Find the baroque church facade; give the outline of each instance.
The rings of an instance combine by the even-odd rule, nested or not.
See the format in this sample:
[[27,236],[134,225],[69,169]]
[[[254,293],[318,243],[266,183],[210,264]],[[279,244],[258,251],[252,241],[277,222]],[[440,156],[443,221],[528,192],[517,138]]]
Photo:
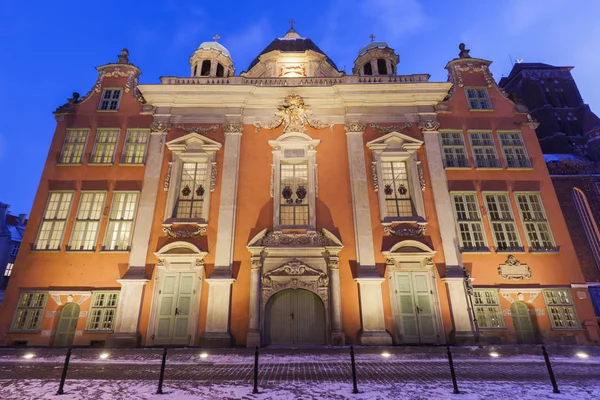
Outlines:
[[217,41],[202,43],[190,58],[190,77],[162,77],[160,84],[138,84],[140,72],[124,49],[116,62],[98,67],[98,80],[86,96],[75,95],[55,111],[57,125],[30,218],[0,312],[0,344],[8,346],[203,346],[467,344],[482,343],[599,343],[592,303],[535,134],[536,122],[499,89],[488,68],[491,62],[472,57],[462,44],[459,56],[447,64],[448,82],[431,82],[427,74],[399,75],[399,56],[386,43],[373,41],[359,51],[351,76],[341,72],[330,58],[309,39],[301,37],[293,28],[269,44],[244,72],[236,76],[230,52]]

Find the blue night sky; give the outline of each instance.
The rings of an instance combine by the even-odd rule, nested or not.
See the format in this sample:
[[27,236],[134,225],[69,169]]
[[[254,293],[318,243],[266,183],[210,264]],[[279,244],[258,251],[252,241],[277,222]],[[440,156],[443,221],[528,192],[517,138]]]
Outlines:
[[491,68],[497,81],[511,70],[511,59],[574,66],[573,74],[584,99],[596,112],[600,111],[600,91],[598,87],[600,27],[597,20],[600,10],[600,0],[488,0],[484,1],[390,0],[309,0],[297,1],[265,0],[257,2],[161,0],[104,2],[78,1],[5,1],[0,5],[0,53],[4,57],[0,67],[0,108],[5,111],[0,126],[0,200],[11,205],[12,214],[29,213],[55,127],[52,112],[76,91],[83,95],[96,83],[96,66],[115,61],[122,47],[130,49],[130,60],[142,70],[141,83],[159,83],[159,76],[189,76],[188,58],[202,41],[210,41],[216,32],[221,36],[220,42],[230,50],[237,74],[245,70],[253,58],[275,38],[283,36],[289,27],[288,20],[294,17],[299,34],[311,39],[334,60],[338,67],[350,73],[358,50],[368,43],[371,32],[394,48],[400,56],[399,74],[430,73],[433,81],[446,81],[445,63],[458,55],[458,43],[465,42],[472,56],[494,61]]

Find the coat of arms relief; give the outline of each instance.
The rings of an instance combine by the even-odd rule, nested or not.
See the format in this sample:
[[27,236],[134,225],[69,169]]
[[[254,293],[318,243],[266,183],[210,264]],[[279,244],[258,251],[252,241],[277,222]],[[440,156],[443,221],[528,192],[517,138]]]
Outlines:
[[328,127],[332,131],[334,123],[327,123],[314,119],[312,113],[305,104],[302,97],[294,94],[285,97],[283,105],[279,106],[274,119],[269,123],[264,125],[260,122],[254,122],[257,133],[261,128],[270,129],[274,129],[282,125],[284,133],[293,132],[299,132],[306,133],[306,125],[316,129],[323,129]]

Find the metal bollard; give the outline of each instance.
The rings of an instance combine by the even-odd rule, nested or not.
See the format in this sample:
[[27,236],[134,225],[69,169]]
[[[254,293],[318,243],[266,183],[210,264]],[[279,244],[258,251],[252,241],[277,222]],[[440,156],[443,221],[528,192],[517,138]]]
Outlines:
[[163,394],[162,386],[163,386],[164,375],[165,369],[167,352],[167,348],[165,347],[163,352],[162,359],[159,381],[158,385],[157,394]]
[[352,369],[353,389],[352,393],[356,394],[359,393],[357,386],[356,368],[355,359],[355,355],[354,351],[353,346],[350,346],[350,352]]
[[450,346],[447,346],[447,355],[450,368],[451,375],[454,391],[453,389],[453,394],[458,394],[460,393],[458,388],[455,370],[454,367],[452,355],[450,348]]
[[546,350],[545,346],[542,346],[542,351],[545,361],[546,365],[550,378],[553,388],[553,393],[560,393],[557,384],[552,368],[547,351]]
[[255,347],[254,360],[254,366],[253,387],[253,393],[256,394],[258,393],[258,365],[259,355],[258,346]]
[[70,359],[72,350],[71,348],[68,348],[66,355],[62,373],[61,379],[57,393],[57,395],[61,395],[64,394],[64,386],[68,369]]

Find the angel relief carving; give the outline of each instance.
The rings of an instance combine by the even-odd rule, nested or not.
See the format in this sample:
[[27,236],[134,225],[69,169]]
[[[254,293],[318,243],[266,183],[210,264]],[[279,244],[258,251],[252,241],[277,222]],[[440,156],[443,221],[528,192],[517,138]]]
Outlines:
[[284,104],[278,107],[279,111],[275,113],[275,119],[265,125],[260,122],[255,122],[255,126],[257,133],[261,128],[274,129],[282,125],[284,126],[283,133],[292,132],[306,132],[306,124],[315,129],[333,128],[334,123],[326,123],[313,119],[312,112],[308,110],[302,97],[298,95],[289,95],[284,100]]

